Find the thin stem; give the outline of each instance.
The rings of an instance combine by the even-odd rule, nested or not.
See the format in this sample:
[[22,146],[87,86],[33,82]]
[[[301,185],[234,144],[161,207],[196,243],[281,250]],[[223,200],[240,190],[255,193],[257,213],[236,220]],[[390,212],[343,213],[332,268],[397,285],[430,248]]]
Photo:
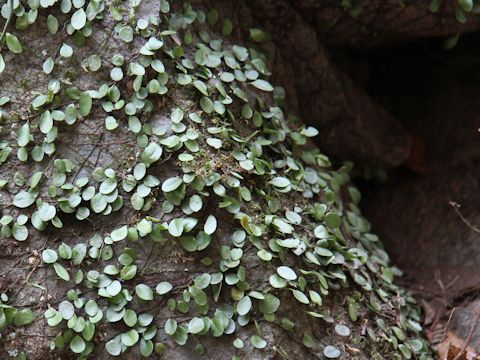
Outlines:
[[462,221],[472,230],[478,233],[480,233],[480,229],[479,229],[469,222],[462,214],[459,209],[460,207],[460,205],[455,202],[451,201],[449,203],[453,208]]
[[480,320],[480,313],[476,313],[476,316],[474,321],[473,321],[466,339],[460,351],[453,359],[454,360],[458,360],[465,356],[465,359],[467,354],[465,354],[467,348],[471,341],[474,334],[476,328]]
[[10,22],[13,17],[13,0],[8,0],[9,8],[10,6],[10,11],[9,16],[5,24],[2,32],[0,36],[0,50],[2,46],[2,44],[1,46],[4,37],[5,37],[6,32]]

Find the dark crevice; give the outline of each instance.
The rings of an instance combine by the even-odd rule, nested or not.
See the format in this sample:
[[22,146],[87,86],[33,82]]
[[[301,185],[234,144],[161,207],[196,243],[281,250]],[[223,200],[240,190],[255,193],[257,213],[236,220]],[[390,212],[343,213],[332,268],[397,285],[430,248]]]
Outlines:
[[[412,287],[426,287],[434,292],[439,289],[433,277],[437,270],[448,279],[468,274],[470,263],[480,252],[480,237],[465,225],[450,206],[449,201],[460,202],[464,216],[474,222],[479,220],[477,214],[480,199],[478,194],[480,155],[479,150],[480,136],[477,130],[480,126],[477,85],[480,79],[480,50],[477,45],[480,38],[480,34],[463,35],[455,49],[447,51],[442,48],[443,38],[431,38],[412,42],[396,47],[383,47],[367,51],[355,52],[337,51],[334,56],[336,62],[353,80],[360,87],[399,121],[413,139],[410,157],[402,165],[384,171],[387,180],[370,169],[357,169],[354,179],[363,192],[361,207],[373,225],[373,231],[380,235],[394,262],[401,267],[412,282]],[[467,286],[476,286],[477,281],[462,278],[455,286],[460,295]],[[423,251],[419,256],[411,256],[417,251]]]

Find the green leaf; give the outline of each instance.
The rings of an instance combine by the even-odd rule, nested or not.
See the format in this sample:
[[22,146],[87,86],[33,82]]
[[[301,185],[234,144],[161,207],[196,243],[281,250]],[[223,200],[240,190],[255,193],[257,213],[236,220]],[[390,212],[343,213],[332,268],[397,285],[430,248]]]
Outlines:
[[86,22],[87,19],[86,14],[83,8],[81,8],[75,12],[72,16],[71,19],[71,23],[72,27],[76,30],[80,30],[85,26]]
[[326,239],[330,236],[326,227],[322,225],[320,225],[315,228],[314,233],[315,237],[319,239]]
[[152,353],[154,348],[153,342],[150,340],[144,340],[143,337],[140,341],[140,350],[141,354],[145,357],[149,357]]
[[295,298],[300,302],[304,304],[309,304],[310,302],[307,296],[302,292],[298,290],[292,289],[291,290]]
[[210,235],[214,233],[217,227],[217,221],[214,215],[209,215],[205,223],[204,228],[204,232],[208,235]]
[[268,41],[270,36],[261,29],[257,28],[251,28],[250,30],[249,28],[250,36],[255,42],[261,42]]
[[234,45],[232,49],[234,54],[237,59],[241,61],[245,61],[248,59],[249,55],[248,50],[244,47],[236,45]]
[[348,307],[348,310],[350,318],[352,321],[356,321],[358,318],[359,311],[359,307],[357,303],[353,302],[351,302]]
[[449,37],[445,39],[443,43],[443,47],[445,50],[449,50],[454,48],[457,44],[460,37],[460,33],[456,33],[456,34]]
[[66,269],[61,265],[58,263],[54,263],[53,265],[56,273],[60,278],[66,281],[68,281],[70,280],[70,276]]
[[135,210],[141,210],[143,207],[145,203],[145,201],[138,193],[134,193],[131,198],[131,202],[132,206]]
[[279,266],[277,269],[277,273],[283,278],[287,280],[295,280],[297,279],[297,275],[296,274],[290,267],[284,266]]
[[62,301],[59,305],[58,311],[62,314],[63,319],[67,320],[71,319],[74,315],[74,307],[72,303],[66,300],[64,301]]
[[208,96],[208,89],[206,85],[203,81],[199,80],[195,80],[193,83],[193,84],[197,90],[199,90],[204,96]]
[[113,280],[105,289],[106,293],[112,297],[113,297],[119,294],[122,288],[122,287],[121,283],[117,280]]
[[205,325],[204,321],[200,318],[199,317],[195,317],[191,319],[188,325],[188,331],[193,334],[195,334],[199,333],[204,329]]
[[64,243],[63,243],[59,246],[58,250],[59,256],[64,259],[71,259],[72,255],[72,250],[70,246]]
[[54,263],[58,260],[58,256],[56,251],[52,249],[47,249],[42,252],[42,261],[48,264]]
[[35,197],[30,193],[26,191],[23,190],[16,194],[13,200],[13,205],[19,208],[26,208],[33,204],[35,201]]
[[160,11],[163,13],[168,13],[170,10],[170,5],[168,1],[169,0],[161,0],[160,3]]
[[165,331],[167,335],[172,335],[176,332],[177,328],[177,322],[173,319],[170,318],[166,321],[165,326]]
[[235,76],[232,73],[228,72],[224,72],[220,75],[220,79],[224,82],[231,82],[235,80]]
[[[166,349],[167,348],[165,344],[163,343],[156,343],[155,346],[155,353],[158,354],[162,354]],[[162,0],[165,1],[167,0]]]
[[121,336],[118,336],[114,338],[106,343],[105,347],[108,353],[113,356],[119,356],[122,350],[122,345]]
[[15,325],[17,326],[21,326],[29,324],[34,320],[34,315],[31,309],[22,309],[24,310],[17,311],[14,316],[13,320]]
[[294,231],[294,227],[293,226],[282,219],[278,218],[275,218],[273,221],[273,225],[281,232],[285,234],[290,234]]
[[233,29],[233,24],[231,20],[230,19],[226,19],[222,27],[222,33],[225,37],[226,36],[230,35]]
[[171,283],[167,282],[160,282],[156,287],[156,293],[160,295],[163,295],[171,291],[173,287]]
[[269,282],[272,287],[277,288],[283,288],[287,286],[287,283],[283,278],[276,274],[274,274],[269,277]]
[[13,52],[14,53],[21,53],[23,50],[22,46],[20,42],[16,36],[8,32],[7,32],[5,36],[7,47],[8,45],[9,50]]
[[72,340],[70,343],[70,349],[75,353],[82,353],[86,348],[86,344],[82,337],[81,337],[78,335],[76,335]]
[[21,225],[17,223],[13,225],[12,230],[12,234],[15,239],[19,241],[24,241],[27,239],[28,235],[28,230],[26,226],[25,225]]
[[133,29],[129,26],[123,26],[119,31],[119,36],[121,40],[128,43],[133,41],[133,38],[134,34]]
[[115,67],[111,69],[110,75],[111,79],[115,81],[119,81],[122,80],[124,75],[122,69],[119,67]]
[[44,105],[46,105],[45,104],[47,100],[47,96],[45,95],[39,95],[32,101],[32,105],[34,108],[38,108]]
[[83,117],[87,116],[90,112],[92,108],[92,100],[91,96],[88,93],[84,92],[80,95],[79,104],[79,108],[81,116]]
[[134,177],[136,180],[140,180],[143,179],[146,174],[146,169],[147,171],[146,165],[143,163],[137,163],[139,164],[135,165],[133,173]]
[[86,244],[82,243],[78,243],[73,247],[72,256],[72,261],[74,265],[80,265],[84,258],[85,258],[87,249]]
[[141,160],[148,166],[159,160],[162,155],[163,151],[162,147],[159,145],[153,142],[151,142],[143,151],[141,156]]
[[4,71],[5,67],[5,63],[2,55],[0,53],[0,74]]
[[171,192],[175,190],[183,184],[183,180],[179,177],[174,177],[167,179],[162,185],[162,191],[167,192]]
[[262,339],[262,338],[257,335],[252,335],[254,336],[251,336],[250,340],[253,346],[258,349],[262,349],[266,347],[267,344],[266,341]]
[[181,122],[184,117],[184,113],[180,108],[177,108],[173,109],[170,116],[171,120],[173,123],[177,123]]
[[299,245],[300,244],[300,240],[295,238],[291,238],[287,239],[279,239],[276,241],[278,245],[287,248],[296,249]]
[[179,237],[182,235],[184,228],[183,218],[176,218],[171,220],[168,226],[168,230],[169,234],[175,237]]
[[189,288],[189,292],[192,297],[194,298],[195,302],[199,305],[206,305],[208,301],[206,293],[201,289],[196,286],[190,286]]
[[350,336],[351,332],[349,327],[345,325],[340,324],[336,324],[338,325],[335,325],[335,332],[341,336],[347,337]]
[[68,58],[72,56],[73,54],[73,48],[69,45],[64,43],[60,49],[60,55],[63,57]]
[[29,124],[27,121],[25,124],[21,126],[18,132],[17,142],[18,146],[23,147],[27,145],[30,141],[30,129]]
[[325,220],[327,224],[327,225],[333,228],[337,228],[339,227],[341,222],[341,218],[337,213],[333,212],[326,213]]
[[201,98],[200,103],[202,110],[208,114],[212,113],[213,109],[214,109],[214,105],[211,99],[205,96]]
[[119,125],[115,117],[111,116],[107,116],[105,119],[105,126],[107,130],[111,131],[117,128],[118,128]]
[[39,207],[38,211],[40,219],[45,222],[52,220],[55,217],[56,213],[56,207],[45,202]]
[[50,14],[47,19],[47,28],[49,32],[53,35],[57,33],[59,26],[59,25],[58,21],[56,17]]
[[91,299],[90,301],[89,299],[85,305],[85,311],[87,314],[88,315],[93,317],[94,316],[98,313],[99,309],[98,305],[97,304],[94,300]]
[[319,132],[318,131],[316,128],[310,126],[301,131],[302,135],[306,136],[307,137],[313,137],[317,136]]
[[329,359],[334,359],[339,358],[341,354],[339,348],[338,350],[335,346],[329,345],[325,347],[323,351],[324,356]]
[[48,57],[43,64],[43,69],[44,73],[48,75],[49,74],[52,72],[55,65],[55,63],[52,57]]
[[46,319],[47,317],[47,322],[49,326],[55,326],[61,323],[63,319],[63,318],[60,312],[53,310],[53,314],[52,315],[48,317],[47,315],[48,309],[46,313],[45,314]]
[[104,196],[102,194],[98,193],[94,195],[91,200],[90,203],[92,210],[96,213],[100,213],[103,211],[104,211],[108,204],[107,203]]
[[102,64],[101,59],[98,55],[94,54],[93,54],[86,59],[86,65],[87,65],[89,70],[93,72],[94,72],[98,71],[101,67]]
[[[304,346],[305,346],[308,348],[312,348],[314,344],[314,342],[313,337],[309,334],[304,332],[302,342]],[[306,312],[312,316],[316,316],[312,314],[316,314],[318,313],[310,312]]]
[[126,225],[123,226],[111,232],[110,236],[114,242],[120,241],[126,238],[128,233],[128,226]]
[[458,0],[458,3],[461,8],[465,11],[468,12],[472,11],[474,5],[473,0]]
[[258,257],[265,261],[270,261],[272,258],[272,254],[264,249],[262,249],[258,251],[257,254]]
[[53,127],[53,119],[51,115],[50,111],[44,111],[41,116],[40,119],[39,123],[41,132],[44,134],[48,134]]
[[259,301],[259,306],[258,308],[261,313],[266,314],[271,314],[275,313],[280,305],[280,301],[278,298],[271,294],[265,294],[264,299]]
[[328,249],[318,246],[315,249],[315,253],[320,256],[326,257],[330,257],[333,256],[333,252]]
[[134,329],[132,329],[127,332],[122,334],[121,336],[121,340],[122,344],[128,347],[135,345],[138,340],[139,340],[139,336],[138,332]]
[[210,25],[214,25],[218,20],[219,17],[218,10],[214,8],[210,9],[207,15],[207,20]]
[[130,70],[132,74],[137,76],[141,76],[145,75],[145,68],[141,65],[137,63],[130,63]]
[[156,59],[151,62],[151,66],[156,72],[160,73],[164,73],[165,71],[165,67],[162,61],[158,59]]
[[147,88],[148,92],[152,94],[159,94],[162,88],[158,80],[154,79],[153,79],[148,83]]
[[421,351],[423,347],[423,342],[419,339],[410,339],[412,340],[407,340],[408,345],[410,346],[415,353],[417,353]]
[[189,206],[190,208],[193,212],[197,212],[201,210],[202,209],[203,203],[202,199],[199,195],[195,194],[190,198],[189,202]]
[[290,185],[290,181],[287,178],[283,177],[276,177],[272,179],[269,183],[276,187],[280,188],[284,188]]
[[120,273],[120,276],[122,280],[130,280],[134,278],[137,272],[137,266],[133,264],[131,264],[124,267],[123,267]]
[[130,327],[134,327],[137,322],[137,314],[131,309],[127,309],[124,315],[123,319],[126,325]]
[[244,342],[239,338],[238,338],[233,341],[233,346],[238,349],[243,349],[244,347]]
[[137,296],[141,299],[146,301],[150,301],[153,300],[153,293],[152,289],[148,286],[144,284],[138,284],[135,288],[135,292]]
[[244,296],[237,304],[237,313],[242,316],[248,314],[252,306],[252,302],[249,296]]
[[265,91],[269,92],[273,91],[273,87],[268,81],[260,79],[257,79],[251,83],[253,86],[263,91]]
[[212,277],[211,275],[207,273],[203,273],[203,274],[197,276],[194,281],[195,286],[196,286],[201,289],[203,289],[207,287],[210,283],[212,279]]
[[207,138],[206,143],[216,149],[218,149],[222,148],[223,144],[222,140],[221,140],[217,138]]

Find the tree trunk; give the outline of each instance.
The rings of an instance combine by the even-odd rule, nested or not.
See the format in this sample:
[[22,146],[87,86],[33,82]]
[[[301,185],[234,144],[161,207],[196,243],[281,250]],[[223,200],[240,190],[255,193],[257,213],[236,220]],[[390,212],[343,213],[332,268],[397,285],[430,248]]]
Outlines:
[[352,5],[340,6],[338,1],[332,0],[317,1],[309,0],[305,1],[291,1],[292,5],[304,16],[306,22],[314,25],[323,43],[329,46],[354,48],[367,48],[385,45],[389,46],[410,41],[421,38],[436,37],[443,37],[476,31],[480,25],[480,19],[476,14],[479,9],[474,9],[473,13],[463,12],[466,21],[458,21],[456,15],[459,1],[419,1],[375,0],[349,1]]
[[[419,310],[410,294],[396,283],[398,273],[358,207],[361,195],[350,182],[350,163],[333,167],[325,154],[340,164],[345,160],[391,169],[408,159],[412,145],[411,134],[335,62],[324,45],[369,47],[391,41],[470,30],[479,25],[474,21],[463,27],[449,21],[440,28],[426,8],[408,3],[392,22],[393,2],[369,2],[355,27],[349,15],[332,2],[256,1],[193,1],[194,8],[152,0],[133,5],[93,0],[85,11],[58,4],[40,10],[32,25],[15,0],[4,5],[5,44],[1,53],[7,67],[0,62],[0,142],[2,219],[0,281],[0,348],[3,358],[14,358],[23,351],[28,359],[89,357],[103,359],[114,355],[126,360],[156,352],[169,359],[272,359],[349,358],[362,359],[431,358],[430,348],[422,336]],[[337,26],[325,30],[324,19],[336,19]],[[309,124],[319,128],[318,148],[311,139],[317,133]],[[11,2],[17,6],[14,16],[8,16]],[[270,82],[284,86],[285,99],[280,88],[273,88]],[[411,25],[418,14],[423,26]],[[368,25],[372,38],[359,30]],[[40,179],[31,176],[42,171]]]

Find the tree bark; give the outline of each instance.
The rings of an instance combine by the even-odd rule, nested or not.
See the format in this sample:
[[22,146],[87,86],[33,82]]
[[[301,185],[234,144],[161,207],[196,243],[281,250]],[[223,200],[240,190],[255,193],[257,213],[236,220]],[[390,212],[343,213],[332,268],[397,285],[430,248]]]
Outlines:
[[[343,8],[338,1],[333,0],[313,1],[315,0],[295,1],[290,2],[304,17],[306,21],[314,26],[318,32],[322,42],[329,46],[349,48],[368,48],[382,46],[391,46],[399,43],[403,43],[418,39],[432,37],[442,37],[471,32],[478,30],[480,25],[480,19],[476,13],[466,14],[467,20],[464,24],[456,20],[455,11],[458,1],[439,1],[439,8],[432,12],[429,1],[363,0],[350,8]],[[352,16],[357,10],[361,11],[356,15]]]
[[[275,104],[272,97],[247,85],[243,87],[250,102],[265,117],[261,135],[240,104],[233,107],[234,121],[213,115],[197,104],[201,96],[193,86],[182,88],[176,83],[177,69],[189,67],[163,52],[161,58],[171,76],[168,93],[157,97],[143,119],[154,129],[164,129],[167,135],[174,134],[171,110],[177,107],[205,116],[204,124],[188,123],[199,135],[200,154],[193,164],[183,165],[176,152],[164,150],[162,159],[147,170],[162,181],[152,189],[152,207],[144,212],[136,211],[130,204],[130,195],[124,193],[126,206],[117,212],[81,222],[72,214],[60,214],[64,228],[59,230],[50,225],[42,232],[31,229],[29,240],[22,243],[5,236],[0,239],[2,255],[0,290],[10,295],[10,303],[20,309],[32,308],[38,318],[26,327],[8,327],[0,339],[0,350],[8,357],[25,350],[29,359],[72,357],[67,347],[50,355],[49,344],[58,331],[66,331],[65,322],[58,328],[49,328],[42,314],[50,307],[57,308],[71,287],[57,277],[50,266],[41,262],[43,249],[89,242],[96,233],[106,238],[113,230],[124,225],[135,226],[147,215],[168,222],[185,214],[186,204],[169,213],[162,204],[166,196],[161,186],[169,177],[182,177],[185,167],[191,166],[198,177],[217,172],[233,197],[241,200],[237,181],[254,195],[251,201],[241,201],[241,211],[264,230],[262,236],[251,235],[243,247],[242,264],[249,278],[244,290],[226,282],[207,315],[218,309],[233,314],[238,303],[231,296],[252,290],[276,295],[282,302],[275,319],[261,312],[256,297],[248,326],[235,325],[235,334],[221,337],[191,335],[186,346],[179,346],[163,329],[168,318],[175,318],[179,325],[186,326],[196,312],[174,312],[167,307],[166,297],[157,297],[152,301],[143,301],[134,295],[130,306],[138,312],[154,312],[157,331],[154,341],[166,343],[165,359],[197,359],[199,343],[205,348],[204,358],[230,359],[237,354],[250,359],[292,358],[296,359],[323,358],[329,344],[341,350],[341,358],[372,359],[399,358],[413,347],[409,341],[418,340],[423,348],[420,359],[428,358],[428,348],[417,333],[419,317],[412,298],[392,281],[397,270],[392,268],[380,242],[370,233],[371,227],[361,215],[355,190],[351,186],[347,169],[333,170],[311,142],[304,149],[295,143],[304,123],[294,119],[283,120],[278,112],[268,113]],[[272,35],[272,41],[261,45],[268,53],[274,81],[286,89],[286,111],[297,114],[320,129],[319,149],[337,161],[350,160],[375,166],[394,167],[404,162],[410,154],[411,137],[401,124],[335,64],[324,44],[339,46],[362,42],[367,38],[343,11],[327,1],[319,8],[312,2],[266,1],[223,2],[198,0],[192,3],[205,10],[218,5],[222,19],[231,18],[235,26],[233,39],[221,34],[221,25],[208,30],[213,39],[221,39],[230,48],[235,43],[256,46],[247,35],[250,27],[263,27]],[[2,51],[8,66],[0,76],[2,95],[10,97],[0,132],[3,140],[16,145],[19,127],[29,121],[36,141],[42,136],[37,129],[40,112],[29,107],[32,101],[45,91],[52,76],[61,80],[62,87],[77,86],[80,91],[96,90],[104,83],[113,84],[110,75],[112,55],[122,53],[127,63],[139,61],[138,51],[147,40],[135,34],[132,42],[121,41],[115,33],[116,22],[107,13],[93,25],[95,30],[83,47],[76,47],[73,58],[59,58],[58,51],[62,44],[71,40],[63,31],[53,37],[45,28],[48,12],[40,12],[38,21],[23,32],[12,29],[24,45],[23,54]],[[33,214],[33,207],[24,211],[12,207],[12,199],[27,183],[22,184],[20,172],[27,180],[34,171],[45,170],[42,197],[55,173],[54,159],[72,159],[76,165],[68,177],[72,182],[91,173],[98,166],[115,169],[122,178],[131,173],[143,151],[138,138],[127,129],[128,117],[122,113],[117,117],[121,126],[114,132],[105,130],[105,113],[101,100],[94,100],[92,113],[82,118],[72,127],[61,127],[55,155],[38,162],[21,162],[13,154],[0,170],[8,182],[0,195],[3,215]],[[188,252],[173,235],[156,242],[148,238],[127,244],[137,252],[138,279],[122,282],[123,288],[133,295],[140,282],[154,288],[160,282],[167,281],[174,285],[170,298],[187,303],[188,289],[202,273],[216,274],[226,247],[232,247],[232,231],[246,226],[241,214],[233,217],[220,190],[213,191],[199,190],[205,206],[197,215],[199,223],[195,231],[201,231],[209,215],[214,215],[218,225],[209,247],[201,252]],[[364,26],[370,24],[374,35],[365,43],[366,47],[391,41],[423,36],[447,34],[447,28],[434,26],[433,18],[409,4],[396,21],[389,21],[396,12],[391,1],[382,7],[378,1],[365,8]],[[268,242],[289,237],[271,225],[271,219],[288,217],[284,212],[302,209],[299,237],[313,248],[339,243],[318,266],[285,250],[273,258],[272,263],[260,259],[257,254],[261,248],[271,251],[279,246]],[[322,293],[323,304],[319,307],[307,298],[308,305],[292,296],[306,285],[289,282],[290,290],[273,288],[270,277],[287,265],[313,283],[312,271],[319,271],[322,284],[315,283],[315,290]],[[230,132],[247,137],[247,156],[255,153],[273,167],[263,174],[239,166],[236,151],[245,148],[229,139]],[[129,329],[120,321],[114,324],[103,322],[98,325],[93,356],[100,359],[109,357],[104,344]],[[160,1],[144,1],[133,13],[143,18],[160,12]],[[291,192],[282,192],[272,186],[274,171],[291,178],[294,183]],[[119,82],[122,97],[129,98],[134,94],[134,78],[124,66],[125,78]],[[94,72],[81,69],[82,60],[96,53],[102,58],[102,71]],[[331,219],[341,214],[340,226],[329,225],[314,204],[325,204]],[[317,25],[332,12],[339,23],[330,33]],[[222,125],[225,149],[216,149],[208,143]],[[178,36],[165,35],[165,46],[172,48],[182,43],[185,32],[181,29]],[[196,33],[203,26],[194,24],[194,45],[185,47],[185,56],[191,58],[200,40]],[[109,263],[89,258],[81,267],[101,270]],[[51,76],[42,71],[44,61],[50,56],[58,61]],[[314,233],[320,222],[327,224],[331,236],[328,241]],[[254,347],[250,336],[260,334],[268,346],[263,350]],[[85,298],[97,298],[97,288],[76,287]],[[140,357],[137,345],[121,355],[125,360]],[[52,110],[71,102],[62,91],[62,98],[50,105]],[[215,77],[208,80],[209,91],[213,91],[221,72],[215,68]],[[246,348],[237,351],[231,344],[237,337],[243,340]],[[410,23],[418,11],[425,26],[417,27]],[[350,333],[343,337],[335,325],[346,325]],[[239,281],[241,274],[231,270],[229,281]],[[165,139],[161,130],[150,138],[157,142]],[[70,20],[57,10],[52,11],[65,24]],[[124,246],[114,245],[115,257],[124,252]],[[286,330],[286,317],[295,323],[293,330]],[[206,257],[212,258],[213,268],[200,261]],[[105,299],[100,299],[103,310],[112,305]],[[278,210],[269,208],[274,200],[279,202]],[[68,264],[68,270],[73,272],[79,266]],[[391,342],[400,342],[403,348],[392,347]],[[475,21],[460,31],[476,27]],[[180,4],[174,3],[174,11],[181,11]],[[269,139],[277,140],[270,148]]]

